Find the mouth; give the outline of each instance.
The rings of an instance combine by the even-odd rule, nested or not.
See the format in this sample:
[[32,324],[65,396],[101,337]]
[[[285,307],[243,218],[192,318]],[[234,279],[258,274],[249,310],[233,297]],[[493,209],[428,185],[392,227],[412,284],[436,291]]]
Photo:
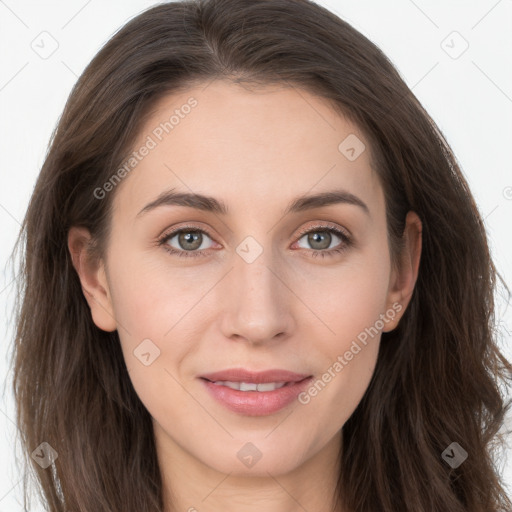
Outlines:
[[312,375],[295,373],[285,370],[270,370],[262,372],[254,372],[243,369],[231,369],[204,375],[200,377],[211,397],[231,411],[248,416],[260,416],[272,414],[281,410],[292,403],[312,379]]
[[276,382],[262,383],[246,382],[224,381],[209,381],[216,385],[220,385],[228,387],[237,390],[245,392],[251,391],[264,392],[273,391],[280,388],[290,384],[290,382]]

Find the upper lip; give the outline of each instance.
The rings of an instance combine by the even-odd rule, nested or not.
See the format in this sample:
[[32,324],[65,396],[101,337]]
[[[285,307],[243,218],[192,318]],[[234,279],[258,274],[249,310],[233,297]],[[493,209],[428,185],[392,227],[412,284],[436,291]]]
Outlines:
[[213,382],[218,381],[243,382],[250,383],[290,382],[298,382],[310,376],[307,374],[301,374],[282,369],[275,369],[257,372],[248,370],[241,368],[231,368],[212,373],[201,375],[200,377]]

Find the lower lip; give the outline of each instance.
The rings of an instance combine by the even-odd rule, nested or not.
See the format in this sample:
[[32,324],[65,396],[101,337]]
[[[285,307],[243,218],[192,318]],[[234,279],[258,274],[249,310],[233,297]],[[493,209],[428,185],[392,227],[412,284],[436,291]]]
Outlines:
[[300,381],[282,387],[273,391],[260,392],[256,391],[241,391],[233,389],[223,385],[218,385],[204,379],[201,379],[206,388],[215,399],[230,410],[237,413],[252,416],[261,416],[273,414],[281,410],[293,402],[297,397],[308,385],[313,377],[308,377]]

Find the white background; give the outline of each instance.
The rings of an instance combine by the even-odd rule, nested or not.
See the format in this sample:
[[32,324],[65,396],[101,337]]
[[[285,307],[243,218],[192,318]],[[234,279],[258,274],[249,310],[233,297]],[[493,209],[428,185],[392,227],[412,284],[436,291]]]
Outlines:
[[[512,0],[397,0],[390,2],[375,0],[330,0],[319,1],[351,24],[379,46],[396,66],[406,82],[437,123],[455,152],[485,220],[495,263],[508,285],[512,288],[512,247],[510,226],[512,218],[512,174],[511,170],[512,116]],[[14,408],[11,395],[11,370],[8,366],[13,332],[11,317],[14,289],[12,269],[6,264],[44,157],[49,139],[75,81],[86,65],[116,30],[128,20],[156,2],[137,0],[114,1],[80,0],[46,2],[0,0],[0,223],[1,227],[0,256],[0,323],[6,326],[0,368],[0,379],[4,385],[0,405],[0,448],[4,461],[0,479],[0,512],[18,512],[22,510],[20,503],[21,477],[15,464],[14,435]],[[500,300],[498,316],[501,320],[502,344],[507,355],[511,359],[512,314]],[[512,488],[512,460],[496,462],[505,471],[507,484]],[[40,53],[58,45],[55,52],[43,60],[34,49],[39,45]],[[458,58],[452,58],[464,48],[464,39],[469,46]]]

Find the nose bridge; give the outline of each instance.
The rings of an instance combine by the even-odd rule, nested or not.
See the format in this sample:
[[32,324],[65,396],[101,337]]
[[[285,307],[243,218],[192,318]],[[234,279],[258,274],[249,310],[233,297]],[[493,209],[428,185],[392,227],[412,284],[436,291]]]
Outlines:
[[223,323],[226,335],[231,337],[237,335],[251,341],[257,341],[261,342],[272,338],[281,333],[288,333],[291,326],[291,314],[286,305],[290,303],[288,295],[290,292],[284,284],[284,276],[280,276],[282,265],[270,247],[268,249],[251,237],[247,237],[236,249],[234,257],[233,269],[230,273],[228,287],[229,297],[226,302],[225,319]]
[[249,287],[257,289],[264,295],[272,291],[276,287],[275,276],[271,270],[281,265],[278,257],[272,246],[272,234],[265,234],[261,233],[255,236],[250,235],[246,236],[235,248],[233,278],[247,289]]
[[232,279],[237,281],[235,286],[239,288],[239,292],[240,298],[248,298],[262,302],[275,301],[279,292],[278,288],[283,287],[275,275],[275,262],[270,254],[264,254],[259,255],[256,260],[250,263],[247,262],[241,258],[235,262]]

